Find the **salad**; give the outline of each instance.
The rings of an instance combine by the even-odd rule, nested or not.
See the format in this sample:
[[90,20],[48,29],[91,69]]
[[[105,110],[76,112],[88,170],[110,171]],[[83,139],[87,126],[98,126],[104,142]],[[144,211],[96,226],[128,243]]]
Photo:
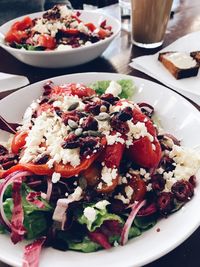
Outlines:
[[0,162],[1,166],[0,175],[0,232],[9,234],[14,245],[24,239],[30,240],[30,244],[25,246],[23,261],[23,266],[38,266],[40,250],[44,246],[51,246],[60,250],[69,250],[89,252],[125,245],[129,239],[136,237],[155,225],[158,220],[168,216],[179,209],[193,197],[196,184],[195,176],[200,166],[200,157],[198,153],[191,149],[181,146],[180,141],[170,134],[166,133],[154,120],[154,108],[147,103],[135,103],[131,100],[134,92],[134,85],[131,79],[116,81],[100,81],[87,85],[76,83],[69,83],[57,85],[50,81],[43,85],[43,94],[28,107],[24,115],[22,124],[5,145],[2,141],[0,148]]
[[20,21],[15,22],[5,36],[5,40],[6,44],[14,48],[23,49],[34,51],[53,50],[67,50],[84,46],[86,46],[104,39],[112,35],[112,27],[106,25],[106,20],[102,21],[98,27],[91,22],[85,22],[80,19],[81,13],[78,11],[76,12],[69,9],[64,5],[55,5],[54,7],[43,14],[42,17],[33,19],[27,16]]

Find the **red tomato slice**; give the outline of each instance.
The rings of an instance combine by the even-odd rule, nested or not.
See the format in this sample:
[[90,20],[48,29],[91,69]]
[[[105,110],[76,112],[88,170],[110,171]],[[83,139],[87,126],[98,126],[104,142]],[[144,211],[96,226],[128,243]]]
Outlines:
[[86,23],[85,25],[89,30],[93,32],[96,28],[96,26],[92,23]]
[[134,108],[133,115],[133,121],[136,125],[137,122],[145,122],[145,125],[148,131],[152,136],[156,136],[156,130],[154,126],[153,125],[152,121],[144,114],[139,110],[135,109]]
[[[141,122],[145,123],[145,125],[148,131],[154,138],[154,140],[152,144],[147,136],[134,141],[132,146],[128,149],[128,154],[129,158],[139,165],[143,167],[151,168],[157,166],[161,158],[161,149],[159,141],[157,139],[157,133],[155,128],[153,125],[152,121],[138,109],[135,108],[133,111],[133,123],[136,124],[137,122]],[[117,102],[117,106],[121,106],[124,102],[130,102],[127,100],[121,100]]]
[[86,97],[92,96],[93,95],[97,93],[92,89],[82,84],[70,83],[59,86],[54,86],[53,90],[52,88],[51,96],[56,95],[66,94],[67,95],[76,95],[81,98]]
[[101,28],[100,30],[99,28],[98,34],[101,39],[106,39],[104,38],[108,36],[108,35],[107,31]]
[[120,164],[123,154],[125,148],[125,144],[117,143],[116,143],[112,145],[107,145],[106,150],[105,148],[104,159],[105,165],[109,168],[118,168]]
[[[149,168],[156,167],[158,164],[161,158],[161,148],[159,143],[156,139],[153,143],[150,142],[149,138],[145,136],[146,137],[141,138],[138,140],[134,141],[132,146],[129,147],[128,151],[128,155],[131,160],[139,165],[143,167]],[[153,149],[152,145],[152,143],[155,147],[155,150]]]
[[28,34],[24,30],[32,26],[33,23],[32,22],[31,18],[27,17],[25,17],[22,21],[18,21],[14,23],[11,27],[11,28],[7,33],[5,37],[6,42],[13,43],[13,42],[20,43],[21,43],[22,39],[24,39],[28,38]]
[[78,35],[80,33],[79,30],[72,28],[68,29],[62,30],[63,33],[70,35]]
[[32,26],[33,24],[32,20],[31,18],[27,16],[27,18],[26,16],[23,20],[15,22],[11,27],[11,29],[16,30],[23,31],[28,28]]
[[9,30],[5,36],[5,41],[9,43],[14,43],[12,42],[21,43],[22,40],[27,38],[28,36],[26,32],[22,31],[12,30],[11,28],[10,32]]
[[18,154],[21,148],[23,148],[26,143],[26,141],[25,140],[28,134],[28,132],[23,132],[23,131],[21,132],[17,132],[14,137],[11,144],[11,149],[14,154]]
[[37,175],[51,175],[53,173],[53,169],[49,169],[49,168],[47,164],[43,164],[37,165],[32,163],[28,163],[22,164],[21,163],[12,167],[8,170],[3,173],[2,177],[4,178],[13,172],[18,171],[29,171]]
[[[94,161],[98,158],[101,153],[102,150],[101,149],[98,153],[94,154],[91,155],[89,159],[83,159],[81,163],[78,166],[74,167],[69,164],[56,163],[54,168],[55,172],[60,173],[62,177],[67,178],[74,176],[87,169],[91,166]],[[101,141],[102,149],[105,147],[106,143],[106,139],[104,138],[102,138]]]
[[145,196],[146,192],[146,187],[145,182],[141,179],[139,175],[132,175],[132,177],[128,184],[134,191],[132,197],[132,202],[137,201],[143,200]]
[[54,38],[49,35],[45,34],[46,35],[40,35],[38,38],[38,45],[41,46],[45,47],[46,48],[51,50],[55,49],[56,46],[56,42],[55,38]]

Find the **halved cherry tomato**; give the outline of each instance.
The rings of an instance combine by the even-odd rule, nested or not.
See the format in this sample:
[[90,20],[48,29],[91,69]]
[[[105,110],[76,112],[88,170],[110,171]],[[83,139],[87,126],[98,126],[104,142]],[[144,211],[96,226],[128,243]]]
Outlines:
[[92,23],[86,23],[85,25],[89,30],[93,32],[96,28],[96,26]]
[[52,37],[52,36],[45,34],[44,35],[40,35],[38,38],[38,45],[41,46],[42,46],[48,49],[53,50],[56,46],[56,42],[55,38]]
[[20,131],[22,132],[17,132],[12,140],[11,147],[11,149],[14,154],[18,154],[21,148],[23,148],[26,143],[26,141],[25,140],[28,135],[28,132],[26,131]]
[[133,193],[131,202],[143,200],[145,196],[146,192],[146,187],[145,182],[141,179],[139,175],[132,175],[132,178],[130,180],[128,184],[134,191]]
[[37,111],[37,116],[39,116],[43,113],[41,112],[46,112],[48,110],[53,110],[53,106],[51,104],[47,103],[44,103],[40,105]]
[[[134,141],[132,146],[130,146],[127,152],[130,159],[134,162],[143,167],[150,168],[156,167],[158,164],[161,158],[161,148],[159,143],[156,139],[152,144],[148,137],[144,136],[146,137],[141,138],[138,140]],[[152,146],[153,144],[154,148]]]
[[12,167],[8,170],[3,173],[2,177],[4,178],[13,172],[18,171],[29,171],[33,173],[33,174],[40,175],[50,175],[52,174],[54,170],[49,168],[47,164],[38,164],[38,165],[31,163],[23,163],[25,164],[20,163]]

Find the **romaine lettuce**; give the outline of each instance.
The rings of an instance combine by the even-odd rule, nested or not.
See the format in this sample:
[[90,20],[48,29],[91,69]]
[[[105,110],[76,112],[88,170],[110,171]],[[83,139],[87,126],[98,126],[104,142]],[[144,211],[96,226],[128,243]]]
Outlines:
[[[121,79],[123,80],[118,80],[117,83],[119,83],[121,85],[122,89],[122,91],[120,95],[118,96],[121,98],[131,99],[133,96],[135,92],[135,86],[132,80],[130,79]],[[105,93],[105,92],[109,85],[111,81],[107,80],[103,81],[98,81],[89,85],[92,89],[93,88],[97,93],[98,94],[102,95],[101,94]]]

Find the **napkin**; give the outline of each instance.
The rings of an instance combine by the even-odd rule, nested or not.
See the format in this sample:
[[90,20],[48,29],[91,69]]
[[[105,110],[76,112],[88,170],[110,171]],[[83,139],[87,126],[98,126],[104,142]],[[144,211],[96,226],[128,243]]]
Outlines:
[[158,61],[158,56],[159,52],[176,51],[185,52],[200,51],[200,31],[196,31],[198,32],[191,33],[183,37],[178,39],[173,43],[161,50],[157,53],[153,55],[139,57],[134,59],[130,64],[130,66],[141,71],[150,76],[158,80],[165,85],[171,88],[185,96],[189,98],[195,102],[200,105],[200,69],[197,77],[185,78],[186,79],[177,80],[174,78],[162,64],[162,63]]
[[0,72],[0,92],[2,92],[11,90],[20,88],[25,86],[29,84],[29,80],[24,76],[16,75]]

